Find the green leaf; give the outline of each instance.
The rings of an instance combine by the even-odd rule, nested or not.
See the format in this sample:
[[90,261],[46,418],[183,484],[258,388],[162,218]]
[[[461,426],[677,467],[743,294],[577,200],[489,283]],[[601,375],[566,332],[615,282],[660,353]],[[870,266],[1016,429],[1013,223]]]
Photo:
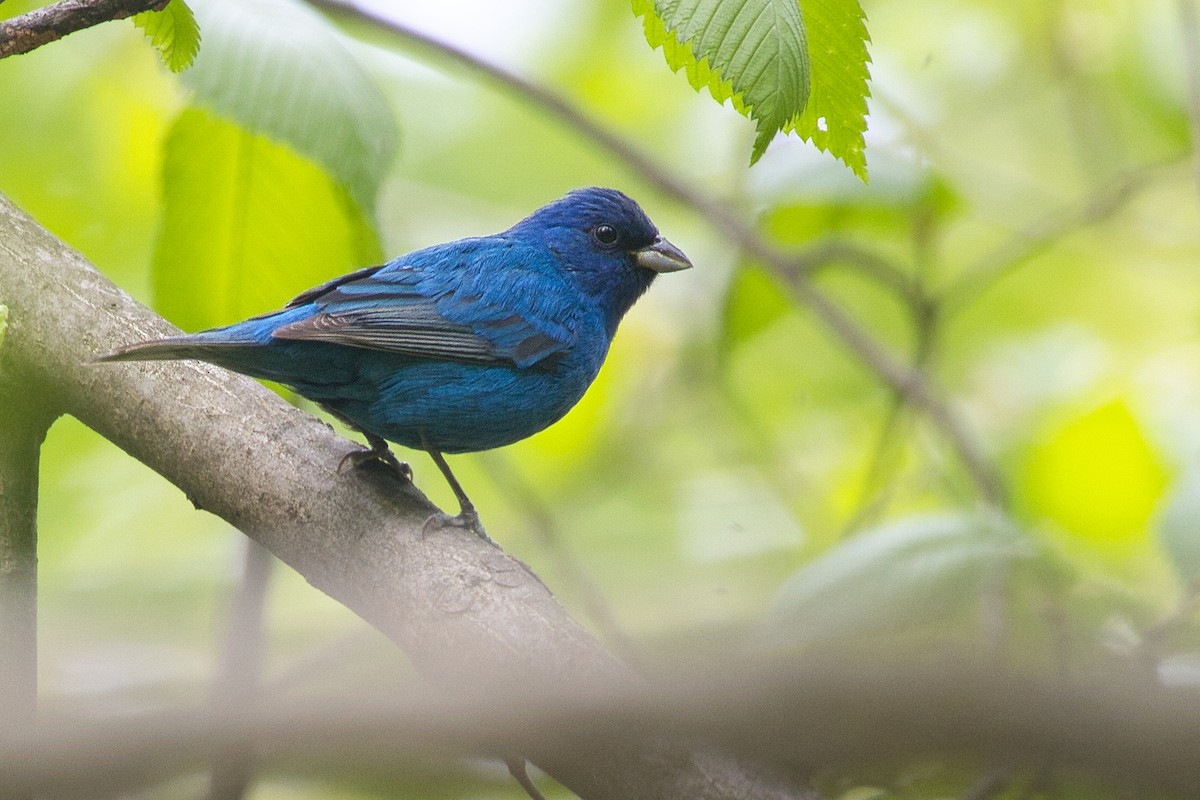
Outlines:
[[2,347],[7,328],[9,311],[7,306],[3,304],[0,304],[0,345]]
[[675,72],[683,68],[694,89],[707,88],[719,103],[731,98],[738,110],[755,120],[758,133],[750,162],[758,161],[770,140],[803,110],[810,91],[809,57],[800,8],[796,0],[746,0],[740,3],[717,0],[633,0],[634,13],[643,18],[646,37],[652,48],[662,46],[669,65]]
[[395,121],[385,98],[337,33],[323,17],[296,0],[192,0],[205,35],[205,47],[183,80],[195,91],[195,101],[238,123],[244,128],[284,143],[321,165],[347,188],[364,209],[372,213],[380,184],[395,153],[398,137]]
[[883,633],[938,621],[968,607],[979,598],[989,578],[1010,561],[1029,554],[1025,540],[1013,529],[993,518],[973,515],[913,517],[857,534],[807,563],[781,586],[761,626],[760,642],[773,646],[799,646],[821,641]]
[[731,101],[736,109],[756,122],[757,134],[750,161],[756,163],[776,133],[792,131],[843,161],[861,178],[866,179],[864,143],[868,70],[867,33],[859,0],[805,0],[803,7],[795,0],[631,0],[635,14],[643,18],[645,37],[653,49],[661,46],[668,64],[674,71],[683,70],[696,91],[706,87],[717,102]]
[[200,31],[192,11],[184,0],[171,0],[162,10],[141,12],[133,16],[133,23],[144,31],[147,38],[158,51],[166,67],[176,73],[186,70],[193,62],[199,50],[201,38]]
[[1194,472],[1183,477],[1177,487],[1173,490],[1159,519],[1158,526],[1159,539],[1185,587],[1190,588],[1200,588],[1200,472]]
[[811,71],[811,90],[807,105],[797,119],[789,122],[784,129],[795,131],[800,137],[841,160],[865,183],[867,176],[864,137],[866,122],[870,57],[867,50],[869,38],[859,0],[803,0],[803,16],[810,47]]
[[329,278],[381,260],[380,247],[369,222],[350,195],[315,164],[286,147],[246,130],[205,110],[193,108],[183,111],[173,124],[166,141],[164,164],[164,214],[153,262],[153,283],[157,310],[186,330],[197,330],[231,322],[278,307],[300,291]]

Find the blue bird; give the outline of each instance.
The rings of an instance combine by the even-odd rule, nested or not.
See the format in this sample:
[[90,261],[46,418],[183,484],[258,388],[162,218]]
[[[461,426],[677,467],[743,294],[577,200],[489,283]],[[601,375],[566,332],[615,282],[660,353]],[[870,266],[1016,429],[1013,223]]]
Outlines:
[[404,471],[384,440],[430,453],[460,502],[460,514],[451,520],[485,537],[477,512],[441,454],[488,450],[524,439],[557,421],[580,400],[602,365],[620,320],[659,274],[692,267],[686,256],[662,236],[637,204],[618,190],[594,187],[577,190],[541,208],[502,233],[436,245],[342,276],[302,293],[281,310],[209,331],[133,344],[101,358],[105,361],[199,359],[245,374],[283,383],[364,434],[371,448],[346,457],[356,463],[375,459]]

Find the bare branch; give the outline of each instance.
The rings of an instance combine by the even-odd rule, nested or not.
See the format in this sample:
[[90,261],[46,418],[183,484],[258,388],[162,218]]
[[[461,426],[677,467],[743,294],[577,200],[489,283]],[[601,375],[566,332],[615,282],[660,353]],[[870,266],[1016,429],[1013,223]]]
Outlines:
[[0,21],[0,58],[27,53],[41,46],[62,38],[72,33],[110,21],[126,18],[145,11],[162,10],[170,0],[62,0],[62,1],[5,21]]
[[[170,326],[96,272],[87,262],[0,197],[0,301],[10,308],[9,325],[0,355],[0,382],[20,374],[22,392],[47,398],[183,489],[196,505],[226,519],[303,575],[312,585],[347,606],[404,648],[424,674],[453,690],[505,682],[531,695],[567,674],[584,686],[635,680],[633,674],[565,613],[548,590],[523,564],[474,536],[453,528],[423,531],[423,522],[436,510],[418,490],[395,479],[390,471],[362,469],[340,476],[335,467],[352,446],[316,419],[297,410],[254,381],[217,368],[193,363],[98,364],[91,359],[123,343],[173,333]],[[520,751],[583,798],[736,798],[775,800],[805,796],[803,792],[748,763],[659,741],[640,745],[599,741],[570,751]]]

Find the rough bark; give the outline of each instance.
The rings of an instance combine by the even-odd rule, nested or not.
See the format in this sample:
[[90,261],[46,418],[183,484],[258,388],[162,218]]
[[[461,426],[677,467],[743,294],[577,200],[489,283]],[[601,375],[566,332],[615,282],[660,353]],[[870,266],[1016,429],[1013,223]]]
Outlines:
[[27,53],[45,44],[62,38],[72,33],[109,21],[126,18],[144,11],[162,9],[169,0],[65,0],[7,20],[0,21],[0,58]]

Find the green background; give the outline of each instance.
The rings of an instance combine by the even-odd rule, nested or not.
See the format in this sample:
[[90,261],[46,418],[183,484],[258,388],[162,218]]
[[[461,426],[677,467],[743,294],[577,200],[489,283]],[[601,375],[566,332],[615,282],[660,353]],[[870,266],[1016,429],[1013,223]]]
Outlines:
[[[866,641],[889,652],[968,648],[985,640],[985,609],[1003,599],[1006,655],[1040,670],[1062,660],[1061,638],[1082,664],[1141,658],[1145,632],[1184,605],[1200,568],[1196,515],[1200,502],[1200,203],[1188,121],[1185,37],[1174,2],[912,0],[864,3],[873,45],[867,184],[796,138],[780,138],[748,169],[754,125],[671,74],[626,5],[594,2],[454,3],[446,21],[413,20],[564,95],[702,192],[721,199],[784,249],[805,255],[832,241],[870,253],[821,265],[815,281],[901,361],[918,357],[1005,480],[1012,501],[1000,517],[978,515],[979,494],[935,426],[902,403],[793,296],[785,276],[744,260],[720,232],[570,128],[441,59],[430,60],[378,37],[347,43],[398,130],[397,155],[345,188],[314,166],[272,169],[296,207],[242,209],[241,224],[279,250],[248,266],[220,248],[232,225],[228,204],[206,208],[171,193],[171,180],[201,158],[227,158],[246,133],[193,108],[188,79],[167,72],[130,22],[109,24],[0,63],[0,189],[132,294],[188,330],[275,308],[312,284],[376,259],[452,238],[495,232],[577,185],[612,185],[632,194],[697,268],[662,278],[626,319],[598,381],[578,407],[552,429],[498,452],[451,458],[493,536],[536,570],[573,613],[612,644],[653,659],[711,645],[807,648]],[[39,527],[40,679],[48,706],[145,710],[206,696],[216,675],[229,600],[241,570],[245,538],[74,420],[59,420],[43,450]],[[296,680],[309,689],[369,678],[413,680],[402,654],[357,618],[281,566],[269,585],[266,680]],[[346,776],[265,774],[252,797],[523,797],[501,772],[467,766],[463,774],[401,788]],[[833,782],[832,795],[929,797],[971,774],[925,767]],[[1194,621],[1185,615],[1151,657],[1155,665],[1188,663],[1200,645]],[[453,497],[425,455],[401,452],[434,502],[453,509]],[[879,260],[923,301],[914,307],[866,265]],[[194,796],[204,776],[190,776],[145,796]],[[293,674],[307,657],[341,651],[320,672]],[[317,250],[290,240],[289,224],[324,236]],[[373,211],[350,199],[374,181],[380,189]],[[32,6],[8,0],[6,16]]]

